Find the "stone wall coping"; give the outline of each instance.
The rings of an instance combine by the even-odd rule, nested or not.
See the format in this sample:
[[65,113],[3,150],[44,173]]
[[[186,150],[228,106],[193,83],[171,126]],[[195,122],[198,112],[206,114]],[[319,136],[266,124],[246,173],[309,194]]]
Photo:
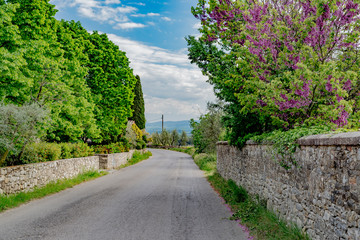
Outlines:
[[81,160],[87,158],[93,158],[98,156],[96,155],[93,155],[89,156],[76,158],[62,159],[60,159],[51,161],[39,162],[25,164],[17,165],[10,166],[0,167],[0,169],[8,169],[13,168],[11,169],[19,168],[23,167],[22,168],[31,166],[40,165],[51,163],[63,162],[68,161]]
[[332,133],[328,134],[314,135],[303,137],[299,139],[297,141],[299,145],[306,146],[334,146],[345,145],[356,146],[360,145],[360,132],[348,132],[344,133],[340,133],[336,134]]
[[228,141],[219,141],[215,144],[220,145],[229,145]]
[[[301,138],[297,140],[297,143],[301,146],[360,146],[360,131],[356,131],[358,132],[335,133],[324,134],[316,135],[312,135],[304,137]],[[267,141],[265,142],[259,143],[252,140],[248,140],[245,145],[273,145],[273,143]],[[230,144],[226,141],[220,141],[216,143],[218,144],[216,145],[228,145]]]
[[[268,141],[265,141],[261,143],[259,143],[253,140],[248,140],[246,143],[246,145],[273,145],[273,143]],[[220,141],[215,144],[219,145],[229,145],[228,141]]]

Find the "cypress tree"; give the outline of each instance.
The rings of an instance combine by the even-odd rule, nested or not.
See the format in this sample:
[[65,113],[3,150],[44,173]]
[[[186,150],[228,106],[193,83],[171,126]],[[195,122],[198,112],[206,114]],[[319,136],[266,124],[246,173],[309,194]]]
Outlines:
[[134,101],[132,106],[133,114],[131,120],[134,120],[136,124],[140,129],[144,129],[145,127],[146,120],[145,117],[145,108],[143,95],[140,77],[137,74],[136,77],[137,81],[134,90],[135,96]]

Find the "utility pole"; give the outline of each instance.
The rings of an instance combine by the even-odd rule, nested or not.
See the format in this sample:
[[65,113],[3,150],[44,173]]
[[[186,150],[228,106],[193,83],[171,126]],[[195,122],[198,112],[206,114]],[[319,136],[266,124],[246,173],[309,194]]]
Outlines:
[[164,129],[164,115],[162,115],[162,132]]

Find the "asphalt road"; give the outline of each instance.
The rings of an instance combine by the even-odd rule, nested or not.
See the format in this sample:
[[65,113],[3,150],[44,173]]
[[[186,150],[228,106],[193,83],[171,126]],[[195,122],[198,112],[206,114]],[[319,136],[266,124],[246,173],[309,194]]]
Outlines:
[[103,240],[107,239],[126,240],[219,240],[246,239],[245,235],[237,223],[226,219],[231,216],[228,210],[206,180],[203,174],[197,167],[189,155],[181,153],[163,150],[152,150],[153,157],[136,165],[118,171],[90,182],[85,183],[51,196],[37,200],[0,214],[0,239],[65,239],[95,239]]

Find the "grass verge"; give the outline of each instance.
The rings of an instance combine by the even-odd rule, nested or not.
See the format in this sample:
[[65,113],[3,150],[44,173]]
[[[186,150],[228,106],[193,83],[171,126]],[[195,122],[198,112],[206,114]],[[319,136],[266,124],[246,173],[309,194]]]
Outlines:
[[153,154],[149,151],[148,151],[142,154],[140,152],[136,151],[135,151],[132,158],[128,160],[129,161],[125,164],[123,164],[117,169],[120,169],[133,165],[149,158]]
[[6,195],[0,195],[0,212],[12,208],[16,207],[22,204],[30,201],[34,199],[38,199],[46,196],[52,194],[59,192],[65,189],[70,188],[83,182],[87,181],[103,176],[107,174],[107,172],[101,171],[102,172],[94,171],[89,171],[84,173],[80,174],[74,178],[68,179],[60,180],[56,182],[52,182],[40,188],[36,188],[32,191],[28,192],[21,192],[16,194]]
[[170,150],[183,152],[191,154],[195,162],[201,170],[205,171],[209,182],[229,206],[233,213],[232,220],[240,221],[244,225],[250,230],[250,234],[260,240],[264,239],[265,240],[310,240],[310,238],[294,225],[290,225],[286,222],[282,220],[272,211],[266,208],[266,202],[262,200],[257,196],[250,196],[244,188],[237,185],[234,181],[230,180],[227,181],[218,174],[216,170],[216,155],[212,154],[196,154],[194,149],[181,149],[175,148]]

